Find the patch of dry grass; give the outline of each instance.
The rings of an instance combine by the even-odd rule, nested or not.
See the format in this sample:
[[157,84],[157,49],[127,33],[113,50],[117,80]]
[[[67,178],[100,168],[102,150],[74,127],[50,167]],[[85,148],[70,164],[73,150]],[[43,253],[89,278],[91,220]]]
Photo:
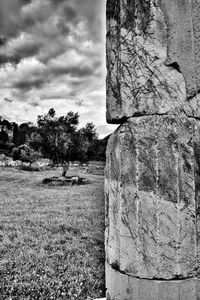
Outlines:
[[26,299],[84,299],[92,299],[105,296],[104,273],[104,205],[103,176],[79,174],[89,179],[91,184],[82,186],[48,187],[41,184],[44,177],[59,175],[59,171],[28,172],[11,168],[0,168],[0,299],[17,299],[21,300]]

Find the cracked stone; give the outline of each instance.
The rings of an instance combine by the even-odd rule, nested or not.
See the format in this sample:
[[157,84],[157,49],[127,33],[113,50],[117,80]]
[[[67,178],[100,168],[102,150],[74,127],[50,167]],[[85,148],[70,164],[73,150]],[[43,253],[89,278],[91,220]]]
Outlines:
[[200,2],[196,0],[107,0],[107,87],[107,122],[122,124],[111,136],[108,143],[105,177],[106,219],[106,280],[108,300],[175,300],[200,299],[200,287],[199,283],[200,273],[199,263],[200,251],[200,20]]
[[136,0],[120,0],[116,1],[108,0],[107,5],[107,121],[110,123],[122,123],[124,118],[141,115],[166,114],[185,114],[189,116],[200,117],[200,97],[199,93],[200,87],[200,28],[199,21],[200,5],[197,0],[184,1],[180,0],[174,0],[173,2],[169,0],[150,0],[146,1]]
[[199,212],[200,194],[200,125],[199,121],[183,117],[179,118],[174,116],[149,116],[145,117],[131,118],[122,125],[118,129],[109,139],[107,151],[107,160],[105,188],[107,201],[106,224],[106,254],[108,263],[117,271],[136,277],[153,279],[157,278],[170,279],[179,279],[198,276],[199,252],[199,243],[198,238],[200,230]]

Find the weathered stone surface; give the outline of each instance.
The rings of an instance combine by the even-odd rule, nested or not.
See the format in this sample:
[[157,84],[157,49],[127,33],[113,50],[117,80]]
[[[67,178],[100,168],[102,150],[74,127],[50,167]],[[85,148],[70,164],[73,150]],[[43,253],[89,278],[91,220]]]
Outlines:
[[130,119],[122,125],[118,129],[111,137],[108,144],[107,155],[106,179],[105,188],[107,202],[106,207],[106,251],[107,261],[111,267],[117,271],[139,278],[160,279],[180,279],[198,276],[199,250],[199,206],[200,200],[199,196],[200,186],[200,141],[199,137],[200,125],[198,121],[186,117],[164,116],[148,116]]
[[197,0],[189,0],[185,1],[181,0],[174,0],[173,2],[169,0],[160,0],[160,6],[164,13],[166,23],[168,27],[167,44],[167,60],[166,62],[168,65],[176,63],[184,77],[186,84],[187,96],[191,97],[197,94],[200,90],[200,24],[199,20],[200,10],[200,2]]
[[144,0],[107,0],[107,121],[111,123],[121,123],[123,118],[141,115],[166,114],[185,114],[188,116],[193,116],[200,117],[200,97],[199,93],[200,85],[200,24],[199,20],[200,10],[200,3],[196,0]]
[[118,300],[200,300],[200,294],[200,179],[200,17],[200,0],[107,0],[107,122],[122,124],[110,138],[107,150],[107,165],[105,174],[106,216],[106,257],[107,299]]
[[108,288],[107,291],[107,300],[199,300],[200,296],[199,289],[200,283],[198,278],[193,278],[181,280],[174,280],[170,281],[166,280],[152,280],[140,279],[133,277],[129,275],[123,274],[111,268],[111,267],[108,263],[106,266],[106,276],[107,280],[106,284]]

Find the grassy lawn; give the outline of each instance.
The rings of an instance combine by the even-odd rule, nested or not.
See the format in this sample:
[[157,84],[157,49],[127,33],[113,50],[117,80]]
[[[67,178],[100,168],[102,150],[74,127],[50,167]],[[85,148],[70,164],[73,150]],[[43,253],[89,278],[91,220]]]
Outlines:
[[[41,184],[43,178],[60,175],[60,170],[36,172],[21,171],[14,168],[6,168],[0,167],[0,299],[17,299],[21,300],[26,299],[81,299],[86,300],[105,296],[104,269],[104,195],[103,189],[104,181],[103,176],[78,174],[91,180],[90,185],[76,186],[47,187]],[[77,172],[69,172],[69,175],[77,174]]]

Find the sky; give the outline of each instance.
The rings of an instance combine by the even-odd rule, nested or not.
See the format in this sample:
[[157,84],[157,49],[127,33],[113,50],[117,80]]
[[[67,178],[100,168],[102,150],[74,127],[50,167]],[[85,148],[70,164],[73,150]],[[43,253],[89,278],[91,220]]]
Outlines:
[[70,111],[78,112],[80,116],[80,126],[84,126],[88,122],[94,123],[101,138],[115,130],[116,126],[107,124],[105,114],[105,78],[106,74],[105,59],[105,0],[0,0],[0,115],[10,121],[21,123],[31,121],[36,123],[38,115],[46,114],[52,106],[56,111],[57,115],[63,115]]

